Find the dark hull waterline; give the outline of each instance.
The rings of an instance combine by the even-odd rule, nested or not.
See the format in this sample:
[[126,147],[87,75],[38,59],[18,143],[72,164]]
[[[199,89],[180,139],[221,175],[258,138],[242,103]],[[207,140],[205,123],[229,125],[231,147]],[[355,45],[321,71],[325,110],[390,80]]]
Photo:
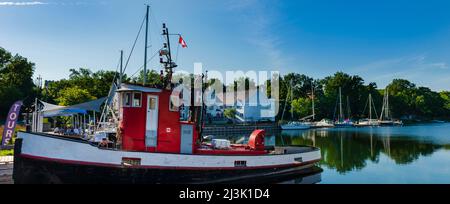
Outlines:
[[159,169],[130,168],[124,167],[122,168],[99,166],[74,164],[43,160],[19,156],[15,156],[13,180],[17,184],[78,184],[82,183],[93,184],[169,184],[210,183],[261,183],[274,182],[288,178],[303,175],[310,175],[321,171],[321,169],[314,167],[314,163],[309,164],[305,164],[301,166],[259,169],[243,170],[173,170],[167,169],[163,170]]

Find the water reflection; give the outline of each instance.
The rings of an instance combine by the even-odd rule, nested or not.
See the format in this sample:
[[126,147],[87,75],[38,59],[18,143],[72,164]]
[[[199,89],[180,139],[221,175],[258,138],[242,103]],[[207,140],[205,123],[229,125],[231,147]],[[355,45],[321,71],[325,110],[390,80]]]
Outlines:
[[[266,144],[279,146],[294,145],[309,145],[319,147],[323,158],[319,165],[323,170],[320,183],[450,183],[450,123],[444,124],[429,124],[399,127],[350,128],[336,129],[316,129],[304,131],[287,131],[268,133],[266,137]],[[248,142],[248,137],[242,137],[251,133],[243,133],[239,135],[225,135],[220,137],[231,139],[236,142],[243,143]],[[278,182],[295,183],[296,178],[291,180]]]
[[422,156],[427,156],[440,149],[445,148],[445,144],[437,144],[430,140],[421,140],[414,136],[396,134],[394,137],[392,133],[393,127],[384,127],[380,128],[366,128],[355,131],[355,129],[323,129],[303,131],[283,131],[277,135],[269,136],[268,142],[275,140],[274,145],[312,145],[320,148],[323,158],[319,165],[334,169],[341,173],[363,169],[367,164],[368,161],[378,163],[381,154],[385,154],[397,164],[408,164],[414,162]]

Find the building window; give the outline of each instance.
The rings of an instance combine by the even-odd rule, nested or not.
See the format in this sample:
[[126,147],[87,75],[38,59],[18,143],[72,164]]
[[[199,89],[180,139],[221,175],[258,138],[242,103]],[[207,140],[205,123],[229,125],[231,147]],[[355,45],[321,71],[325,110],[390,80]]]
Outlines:
[[134,93],[133,96],[133,107],[141,107],[142,95],[141,93]]
[[131,93],[124,93],[123,96],[123,107],[130,107],[131,105]]

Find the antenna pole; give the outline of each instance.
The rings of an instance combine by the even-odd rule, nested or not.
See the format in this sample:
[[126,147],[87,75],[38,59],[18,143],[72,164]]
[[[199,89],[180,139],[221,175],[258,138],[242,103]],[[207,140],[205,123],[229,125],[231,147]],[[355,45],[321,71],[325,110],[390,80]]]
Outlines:
[[148,42],[148,31],[149,15],[149,5],[147,5],[146,20],[146,27],[145,44],[145,49],[144,66],[144,71],[143,84],[145,87],[147,80],[147,58]]

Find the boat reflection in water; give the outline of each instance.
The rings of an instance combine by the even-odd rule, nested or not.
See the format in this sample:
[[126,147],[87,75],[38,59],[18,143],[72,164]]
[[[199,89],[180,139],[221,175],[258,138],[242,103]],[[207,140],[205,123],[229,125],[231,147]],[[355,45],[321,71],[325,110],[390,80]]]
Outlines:
[[320,129],[300,131],[284,131],[267,138],[267,142],[279,145],[311,145],[321,149],[322,161],[318,164],[324,170],[321,183],[450,183],[450,173],[442,169],[450,169],[450,138],[448,134],[450,130],[450,124],[433,124],[399,127],[372,127],[345,129]]
[[[292,145],[308,145],[317,147],[321,149],[322,160],[318,164],[323,170],[320,183],[398,183],[402,184],[415,183],[450,183],[450,173],[445,169],[450,169],[450,123],[435,123],[419,125],[398,127],[372,127],[319,129],[273,132],[268,134],[265,139],[267,145],[287,146]],[[248,138],[235,137],[236,142],[246,142]]]

